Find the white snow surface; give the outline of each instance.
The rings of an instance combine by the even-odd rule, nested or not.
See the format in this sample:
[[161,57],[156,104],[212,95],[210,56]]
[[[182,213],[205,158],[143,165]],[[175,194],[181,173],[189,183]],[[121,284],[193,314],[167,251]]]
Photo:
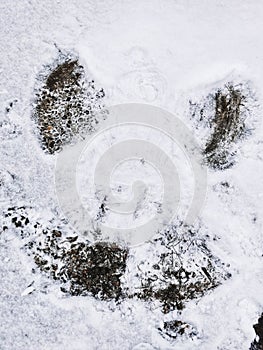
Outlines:
[[[212,89],[229,80],[243,81],[250,80],[257,94],[259,106],[263,104],[263,45],[262,36],[263,1],[220,0],[216,1],[172,0],[163,1],[151,0],[101,0],[46,0],[2,1],[0,7],[1,80],[0,85],[1,121],[6,123],[6,128],[17,128],[21,133],[16,138],[6,137],[4,126],[1,130],[0,171],[5,172],[8,193],[1,193],[0,206],[6,208],[7,198],[14,204],[37,203],[43,208],[48,208],[54,198],[54,157],[43,153],[37,140],[34,122],[31,118],[34,85],[38,72],[57,57],[57,48],[78,53],[82,62],[97,84],[105,89],[108,105],[129,102],[149,103],[167,110],[179,117],[190,127],[202,144],[202,133],[195,129],[189,115],[189,98],[199,101]],[[263,131],[260,106],[250,122],[255,126],[251,136],[240,144],[236,165],[227,171],[208,171],[207,198],[200,220],[204,230],[220,238],[208,246],[214,254],[231,267],[232,278],[200,299],[189,302],[180,316],[175,311],[164,316],[159,307],[135,300],[127,300],[116,306],[114,302],[102,302],[90,297],[67,297],[59,290],[59,285],[40,274],[32,274],[32,260],[21,251],[14,237],[3,236],[0,242],[0,350],[36,349],[91,350],[99,349],[168,350],[172,349],[191,350],[248,350],[255,335],[252,326],[263,311],[262,214],[263,184]],[[184,338],[173,341],[164,339],[157,330],[162,320],[179,319],[191,323],[199,331],[195,339]],[[147,244],[134,248],[134,256],[148,261],[152,258]],[[226,180],[232,185],[230,194],[224,193],[218,183]],[[5,116],[5,108],[16,99],[12,112]],[[16,183],[12,183],[9,172],[17,176]]]

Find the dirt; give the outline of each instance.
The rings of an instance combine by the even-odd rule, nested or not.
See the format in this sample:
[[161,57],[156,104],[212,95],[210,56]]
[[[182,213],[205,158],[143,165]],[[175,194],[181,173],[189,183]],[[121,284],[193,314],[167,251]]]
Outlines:
[[59,274],[60,278],[65,279],[70,281],[69,293],[72,295],[84,295],[88,292],[95,296],[99,296],[103,299],[112,299],[119,300],[122,295],[122,292],[120,278],[123,274],[126,267],[127,251],[116,244],[111,244],[102,242],[91,245],[86,245],[83,243],[76,243],[71,245],[71,249],[68,250],[63,260],[64,265]]
[[5,215],[4,231],[14,228],[19,235],[22,241],[22,248],[28,256],[32,256],[35,263],[38,268],[52,278],[61,282],[61,290],[66,293],[73,296],[80,295],[91,295],[99,298],[103,300],[112,299],[119,300],[123,294],[120,279],[125,271],[128,252],[126,248],[121,247],[114,243],[104,242],[97,242],[92,244],[84,241],[80,241],[79,237],[66,227],[54,226],[54,224],[45,225],[41,220],[35,221],[33,213],[31,219],[31,208],[22,207],[17,207],[9,208]]
[[41,85],[36,89],[35,106],[33,113],[33,117],[37,124],[40,137],[40,141],[44,150],[52,154],[62,149],[64,145],[68,144],[79,138],[83,139],[87,133],[94,131],[99,119],[105,117],[106,113],[104,107],[101,103],[105,94],[103,89],[97,89],[94,80],[88,80],[84,68],[75,57],[64,56],[58,58],[56,63],[46,67],[41,75]]
[[218,90],[215,95],[215,116],[213,121],[214,129],[212,134],[205,147],[204,152],[205,158],[210,167],[217,169],[223,169],[231,167],[233,163],[231,151],[231,144],[240,138],[244,134],[245,128],[244,120],[242,120],[241,111],[241,107],[245,102],[245,97],[238,89],[231,85],[227,85],[226,91]]
[[194,103],[190,101],[192,117],[197,121],[197,128],[203,127],[209,129],[209,134],[203,147],[204,162],[210,167],[215,170],[224,170],[233,166],[236,162],[237,146],[238,142],[242,140],[249,135],[251,131],[246,122],[251,116],[252,111],[255,106],[255,98],[248,84],[235,84],[231,82],[211,93],[203,101]]

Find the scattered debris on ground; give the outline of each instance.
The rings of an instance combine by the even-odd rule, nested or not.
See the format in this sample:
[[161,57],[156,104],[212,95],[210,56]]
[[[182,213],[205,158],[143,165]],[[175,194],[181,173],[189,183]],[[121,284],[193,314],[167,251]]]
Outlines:
[[204,237],[197,231],[193,230],[189,227],[182,225],[180,226],[173,226],[163,234],[154,242],[159,253],[154,264],[144,263],[138,267],[138,272],[139,277],[138,281],[139,285],[134,287],[134,295],[140,299],[152,301],[159,300],[165,313],[175,310],[183,310],[187,301],[201,297],[210,290],[218,286],[226,279],[232,276],[227,270],[227,266],[211,253],[206,243],[211,238],[208,236]]
[[39,75],[38,79],[40,82],[36,90],[35,106],[33,116],[38,126],[41,141],[43,148],[51,154],[62,149],[64,145],[68,144],[78,138],[84,139],[86,134],[93,131],[101,118],[105,118],[106,112],[101,102],[105,94],[103,89],[97,89],[94,80],[87,80],[84,68],[79,62],[78,58],[71,55],[63,55],[51,66],[46,67],[43,72]]
[[0,138],[1,142],[5,142],[8,141],[13,140],[22,135],[22,129],[21,125],[17,122],[17,115],[14,109],[15,106],[18,101],[19,100],[15,99],[6,104],[5,110],[0,114],[2,114],[0,118]]
[[163,322],[162,326],[158,329],[163,337],[169,340],[172,339],[170,338],[175,339],[179,337],[185,337],[192,338],[196,336],[197,332],[195,328],[191,325],[187,323],[183,322],[179,320],[173,320],[171,321],[167,321]]
[[3,227],[3,231],[14,228],[19,234],[22,240],[22,246],[28,255],[33,257],[35,263],[40,270],[46,273],[53,278],[62,282],[62,291],[72,295],[92,295],[101,299],[113,299],[118,300],[122,295],[122,291],[120,279],[125,270],[128,251],[114,243],[99,242],[92,244],[80,240],[78,236],[71,233],[67,227],[54,226],[54,224],[46,225],[40,220],[35,219],[34,211],[29,208],[23,207],[16,207],[8,209],[5,215],[5,222]]

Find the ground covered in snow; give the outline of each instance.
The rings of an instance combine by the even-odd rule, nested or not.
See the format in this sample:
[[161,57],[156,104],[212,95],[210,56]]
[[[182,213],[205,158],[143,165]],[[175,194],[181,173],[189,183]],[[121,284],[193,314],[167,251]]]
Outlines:
[[[263,311],[262,214],[263,182],[262,97],[263,49],[261,36],[263,4],[256,1],[118,1],[0,1],[1,44],[0,121],[0,204],[1,208],[0,263],[0,348],[4,350],[17,349],[115,349],[150,350],[189,349],[248,350],[256,335],[253,328]],[[154,233],[148,242],[132,247],[126,246],[123,242],[94,244],[73,229],[62,214],[56,197],[55,170],[58,151],[71,142],[78,144],[78,135],[84,138],[86,132],[92,133],[105,117],[110,106],[131,102],[144,103],[167,110],[187,126],[200,147],[207,173],[206,199],[193,226],[184,225],[181,221],[172,224],[162,233]],[[122,183],[124,190],[137,177],[130,174],[136,171],[153,188],[153,203],[159,203],[158,189],[151,185],[159,175],[146,167],[146,174],[142,175],[142,167],[129,164],[115,176],[126,176]],[[147,136],[148,141],[155,139],[159,148],[168,152],[170,145],[153,132],[135,132],[136,137]],[[115,140],[128,138],[130,130],[115,129],[110,136]],[[96,198],[101,202],[97,218],[102,221],[108,205],[104,198]],[[143,205],[135,211],[146,218],[151,208]],[[95,150],[105,150],[109,136],[96,144]],[[179,170],[189,176],[187,164]],[[96,156],[91,149],[90,164]],[[82,275],[89,276],[83,283]],[[254,330],[261,332],[259,324]]]

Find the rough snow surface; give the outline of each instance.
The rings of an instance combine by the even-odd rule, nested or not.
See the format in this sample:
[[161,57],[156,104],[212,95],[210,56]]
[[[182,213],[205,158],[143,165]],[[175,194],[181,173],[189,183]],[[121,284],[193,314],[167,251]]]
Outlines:
[[[58,49],[77,52],[86,70],[105,91],[108,105],[131,102],[150,103],[174,113],[191,129],[202,145],[204,133],[196,128],[189,114],[189,100],[201,101],[210,91],[228,81],[250,81],[256,92],[259,109],[251,116],[252,134],[239,145],[236,166],[221,172],[209,170],[206,202],[199,219],[204,231],[218,238],[209,243],[209,249],[226,264],[230,264],[232,277],[200,299],[190,301],[180,314],[176,311],[164,315],[157,304],[128,299],[119,305],[112,302],[102,302],[89,297],[66,297],[60,290],[60,286],[39,273],[32,274],[32,260],[19,249],[19,243],[14,236],[2,235],[0,247],[0,350],[45,349],[77,350],[96,349],[167,350],[171,349],[194,350],[247,350],[255,335],[252,326],[263,311],[262,214],[263,184],[262,179],[263,166],[262,115],[261,108],[262,102],[263,51],[262,32],[263,3],[259,1],[220,0],[186,1],[130,1],[110,0],[104,1],[14,0],[0,3],[1,80],[0,85],[1,121],[0,136],[1,143],[0,158],[1,194],[0,203],[2,210],[8,206],[38,203],[43,220],[48,220],[49,208],[54,208],[54,157],[43,153],[38,143],[36,127],[31,117],[35,78],[43,66],[57,59]],[[163,322],[176,319],[192,324],[198,332],[197,337],[172,339],[163,338],[158,330]],[[132,253],[136,259],[152,262],[155,254],[147,245],[142,245]],[[125,278],[131,286],[135,282],[128,272]],[[222,185],[226,181],[230,184],[227,189]],[[131,268],[136,261],[129,260]]]

